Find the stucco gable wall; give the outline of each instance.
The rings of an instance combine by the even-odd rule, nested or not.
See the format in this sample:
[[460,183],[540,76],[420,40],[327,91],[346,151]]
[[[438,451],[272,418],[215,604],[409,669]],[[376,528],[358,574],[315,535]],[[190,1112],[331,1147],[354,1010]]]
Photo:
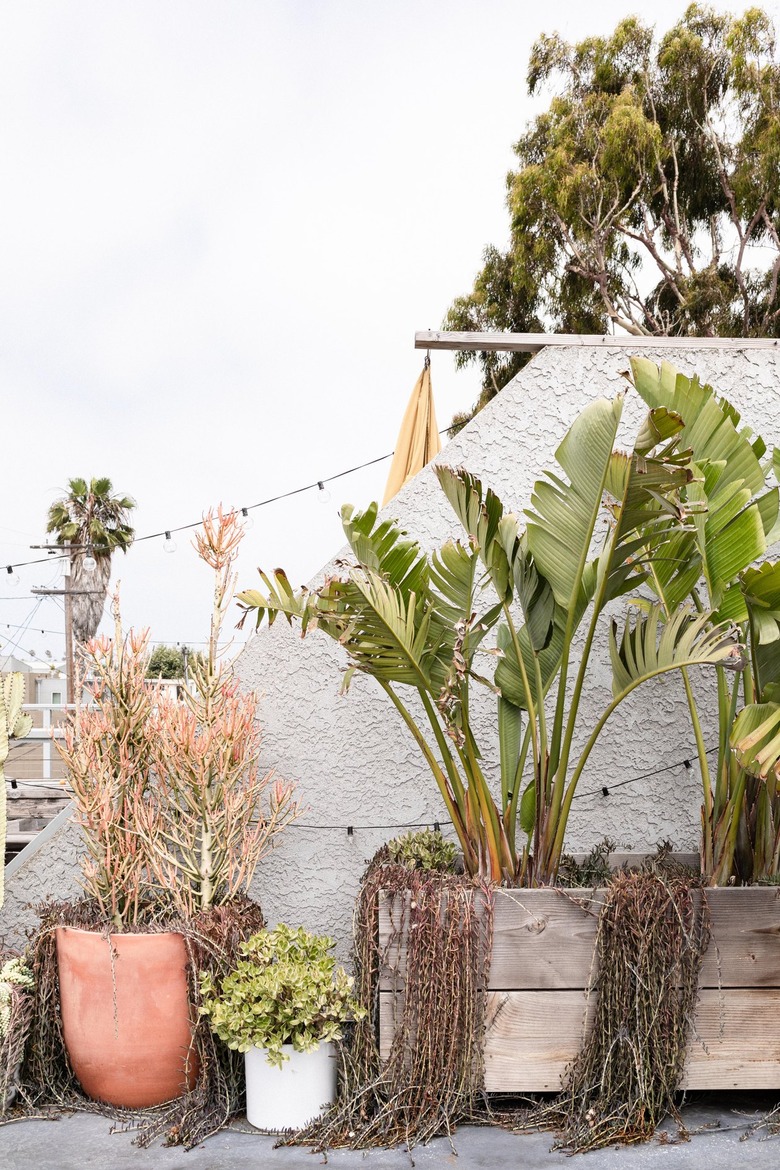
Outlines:
[[[284,920],[336,935],[342,954],[348,945],[353,902],[362,870],[375,849],[406,826],[446,820],[434,783],[405,727],[372,679],[357,676],[347,697],[339,694],[343,654],[321,633],[302,639],[280,620],[251,639],[236,665],[241,682],[259,691],[264,766],[297,783],[307,814],[289,830],[259,870],[253,888],[270,921]],[[586,849],[608,835],[621,847],[641,849],[668,838],[679,849],[696,849],[700,801],[696,768],[685,770],[680,761],[693,757],[693,742],[679,681],[668,677],[634,698],[608,727],[583,776],[569,835],[570,850]],[[532,484],[544,468],[552,466],[555,448],[580,409],[595,397],[625,390],[626,349],[578,348],[546,349],[438,456],[441,461],[465,466],[495,489],[507,507],[519,511],[528,503]],[[780,434],[780,355],[772,351],[709,350],[677,352],[660,348],[643,354],[658,362],[666,356],[687,373],[697,373],[733,401],[746,422],[771,442]],[[70,894],[76,879],[76,832],[67,829],[55,834],[13,868],[0,917],[0,936],[11,946],[35,919],[25,905],[42,897]],[[400,492],[386,509],[428,548],[461,533],[431,469],[426,469]],[[603,637],[597,665],[584,700],[582,726],[587,730],[610,697],[610,673]],[[645,409],[629,388],[622,423],[622,435],[628,443]],[[492,723],[495,699],[486,692],[477,700],[477,713]],[[496,743],[488,743],[486,765],[497,773]],[[636,776],[668,767],[647,781],[633,782]],[[706,729],[708,742],[714,742],[712,722]]]

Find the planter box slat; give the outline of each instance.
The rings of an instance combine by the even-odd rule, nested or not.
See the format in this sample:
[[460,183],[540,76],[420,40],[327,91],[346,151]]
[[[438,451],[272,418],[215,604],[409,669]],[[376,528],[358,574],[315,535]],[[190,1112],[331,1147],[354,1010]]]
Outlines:
[[[575,1057],[581,1045],[586,1008],[592,1018],[595,999],[586,1002],[582,992],[568,991],[489,992],[485,1046],[485,1087],[488,1092],[559,1092],[566,1067]],[[681,1087],[690,1090],[767,1089],[780,1087],[780,989],[734,990],[724,996],[713,988],[702,991],[696,1014],[696,1034],[690,1036],[685,1071]],[[393,996],[384,992],[380,998],[381,1057],[387,1058],[395,1024]]]
[[[602,898],[601,891],[561,891],[543,890],[497,890],[494,919],[494,936],[489,987],[496,990],[542,990],[585,989],[591,977],[597,918]],[[700,987],[780,987],[780,887],[756,888],[719,888],[706,891],[712,919],[712,941],[703,962]],[[388,951],[388,963],[381,973],[381,988],[389,991],[402,984],[405,965],[405,946],[402,939],[400,947]],[[389,900],[384,900],[380,912],[380,947],[388,947],[392,920]],[[397,964],[397,974],[390,969]]]
[[[593,975],[592,964],[600,892],[547,890],[497,891],[494,924],[494,946],[489,983],[485,1053],[486,1090],[497,1092],[558,1091],[564,1071],[581,1046],[586,1005],[585,989]],[[712,939],[702,967],[694,1036],[690,1037],[683,1087],[691,1089],[780,1088],[780,888],[716,888],[707,891],[712,920]],[[380,1047],[386,1056],[402,1004],[404,948],[403,941],[388,952],[380,984]],[[392,907],[386,903],[380,908],[380,940],[386,947],[390,936]],[[584,901],[593,913],[586,913],[573,899]],[[401,971],[396,977],[389,970],[397,960]]]

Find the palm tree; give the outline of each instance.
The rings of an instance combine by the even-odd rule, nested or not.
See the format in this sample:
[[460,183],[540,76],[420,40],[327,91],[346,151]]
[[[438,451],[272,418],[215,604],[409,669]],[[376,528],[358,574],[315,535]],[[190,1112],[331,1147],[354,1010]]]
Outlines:
[[110,578],[112,553],[118,548],[125,552],[134,539],[134,529],[129,525],[130,512],[136,505],[132,497],[112,496],[113,486],[109,478],[93,478],[88,483],[84,479],[75,478],[68,481],[68,494],[51,505],[48,514],[47,533],[55,533],[59,543],[67,542],[72,546],[71,561],[71,584],[73,611],[73,630],[76,643],[83,643],[95,636],[102,616]]

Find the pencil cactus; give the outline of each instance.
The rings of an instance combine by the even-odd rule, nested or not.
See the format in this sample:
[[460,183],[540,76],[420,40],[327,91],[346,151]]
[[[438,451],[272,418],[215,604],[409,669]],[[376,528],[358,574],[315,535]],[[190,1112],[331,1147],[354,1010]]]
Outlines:
[[[22,738],[28,734],[32,725],[32,718],[21,711],[24,691],[24,680],[22,672],[11,672],[0,677],[0,836],[5,848],[6,828],[6,797],[4,765],[8,756],[11,738]],[[0,907],[4,899],[4,875],[0,868]]]

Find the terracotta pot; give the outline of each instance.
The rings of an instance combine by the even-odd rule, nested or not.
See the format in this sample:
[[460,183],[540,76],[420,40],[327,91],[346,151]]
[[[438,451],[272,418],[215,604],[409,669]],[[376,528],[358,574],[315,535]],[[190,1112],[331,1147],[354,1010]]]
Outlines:
[[187,954],[183,935],[176,933],[106,935],[69,927],[56,927],[56,937],[63,1035],[73,1070],[87,1096],[118,1106],[140,1108],[159,1104],[179,1096],[194,1085],[199,1069],[198,1054],[192,1043],[192,1016],[186,974]]

